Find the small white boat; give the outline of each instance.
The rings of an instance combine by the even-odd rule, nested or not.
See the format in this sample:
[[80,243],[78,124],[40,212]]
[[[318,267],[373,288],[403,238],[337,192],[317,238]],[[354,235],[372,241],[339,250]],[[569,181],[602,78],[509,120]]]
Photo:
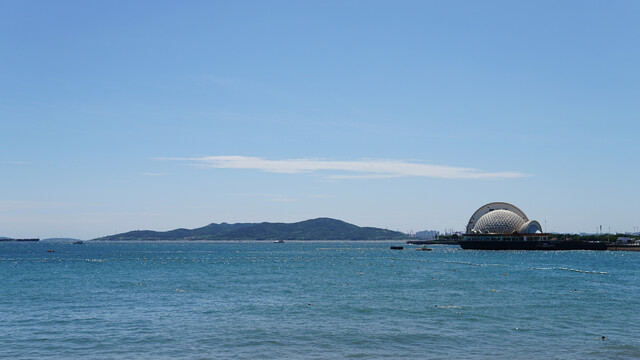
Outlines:
[[284,243],[284,240],[276,240],[274,241],[272,242],[274,243]]

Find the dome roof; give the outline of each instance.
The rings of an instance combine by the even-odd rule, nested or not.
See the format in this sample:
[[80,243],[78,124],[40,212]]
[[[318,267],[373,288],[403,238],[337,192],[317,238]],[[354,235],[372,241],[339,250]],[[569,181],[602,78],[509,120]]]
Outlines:
[[513,233],[526,234],[543,233],[541,225],[535,220],[529,220],[524,212],[515,206],[511,204],[503,202],[492,202],[481,207],[472,215],[467,225],[466,232],[468,234],[476,233],[489,234],[511,234]]
[[511,233],[519,231],[522,225],[525,224],[526,220],[514,212],[504,209],[496,209],[488,212],[480,217],[476,222],[471,232],[484,233]]
[[[529,221],[529,220],[524,212],[515,206],[509,203],[503,202],[492,202],[481,207],[472,215],[467,225],[466,233],[478,232],[479,231],[473,231],[477,222],[485,215],[491,212],[499,210],[504,210],[512,213],[523,219],[523,223]],[[489,221],[492,218],[488,218],[484,221],[488,221],[490,223],[496,223],[496,219]],[[508,228],[512,228],[515,225],[511,224]],[[497,214],[491,216],[498,216]],[[518,228],[514,229],[518,231]]]

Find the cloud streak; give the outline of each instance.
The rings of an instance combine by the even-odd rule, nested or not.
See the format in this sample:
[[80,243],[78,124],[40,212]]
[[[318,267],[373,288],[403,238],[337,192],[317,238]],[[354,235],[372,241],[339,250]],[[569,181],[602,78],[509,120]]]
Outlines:
[[206,157],[182,158],[157,158],[161,160],[168,160],[185,162],[195,166],[225,169],[250,169],[273,173],[293,174],[304,173],[318,173],[330,180],[375,178],[420,177],[450,179],[510,179],[526,177],[531,175],[518,172],[491,172],[470,168],[441,165],[433,165],[412,161],[381,159],[366,159],[345,161],[307,158],[275,160],[271,160],[258,157],[238,156],[204,156]]

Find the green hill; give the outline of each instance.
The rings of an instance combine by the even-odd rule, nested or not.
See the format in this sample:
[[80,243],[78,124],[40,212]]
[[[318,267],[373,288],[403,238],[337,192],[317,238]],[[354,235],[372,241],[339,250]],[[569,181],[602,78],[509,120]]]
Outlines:
[[97,238],[96,240],[120,240],[124,241],[137,240],[222,240],[225,234],[241,228],[254,225],[250,223],[246,223],[231,224],[225,223],[217,224],[213,223],[203,227],[194,229],[185,229],[183,228],[162,232],[147,230],[139,230]]
[[327,218],[318,218],[295,223],[247,223],[229,224],[225,223],[219,224],[210,224],[204,227],[193,229],[177,229],[165,232],[159,232],[146,230],[142,231],[135,231],[103,237],[96,240],[184,240],[387,240],[406,239],[407,235],[399,232],[370,227],[361,227],[338,220]]

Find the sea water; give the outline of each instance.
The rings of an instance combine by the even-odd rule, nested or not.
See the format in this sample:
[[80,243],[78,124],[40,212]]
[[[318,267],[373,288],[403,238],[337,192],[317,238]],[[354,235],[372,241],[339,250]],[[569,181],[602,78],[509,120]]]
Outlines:
[[267,242],[91,242],[81,245],[48,242],[0,244],[0,359],[286,359],[385,358],[413,359],[640,359],[640,253],[583,251],[466,251],[454,246],[432,246],[433,251],[415,251],[411,245],[400,251],[389,250],[399,243],[369,242],[289,242],[282,244]]

